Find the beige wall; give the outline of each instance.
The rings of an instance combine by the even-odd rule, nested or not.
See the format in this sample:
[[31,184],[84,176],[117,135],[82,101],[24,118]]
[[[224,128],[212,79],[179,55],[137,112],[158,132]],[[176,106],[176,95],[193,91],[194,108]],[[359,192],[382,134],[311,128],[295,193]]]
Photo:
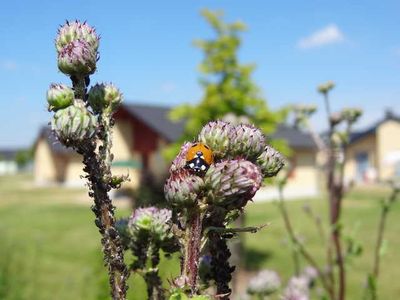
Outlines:
[[167,162],[163,156],[163,151],[166,147],[168,144],[165,140],[160,138],[158,142],[157,150],[153,152],[150,156],[149,161],[149,168],[156,181],[161,182],[165,180],[166,179],[169,162]]
[[113,143],[112,152],[114,155],[114,160],[124,160],[131,159],[131,151],[133,144],[133,130],[132,125],[127,121],[121,120],[116,122],[113,132]]
[[54,157],[46,140],[40,138],[37,143],[34,156],[34,175],[35,183],[39,185],[47,184],[50,182],[56,182],[56,173],[55,162]]
[[386,180],[390,178],[394,175],[395,171],[395,164],[389,161],[390,156],[397,152],[400,152],[400,122],[390,120],[383,123],[378,127],[377,132],[377,152],[378,170],[379,180]]
[[[286,198],[290,198],[313,197],[318,195],[319,191],[318,170],[316,162],[317,158],[317,153],[310,150],[293,149],[294,156],[293,158],[295,169],[288,181],[284,191],[284,195]],[[254,199],[256,201],[263,201],[271,199],[278,199],[278,190],[276,185],[262,187],[257,193]]]
[[378,169],[377,161],[376,142],[376,134],[372,133],[364,137],[350,145],[346,150],[345,178],[345,182],[351,182],[357,180],[357,170],[356,155],[362,152],[366,152],[368,155],[369,166],[373,168]]

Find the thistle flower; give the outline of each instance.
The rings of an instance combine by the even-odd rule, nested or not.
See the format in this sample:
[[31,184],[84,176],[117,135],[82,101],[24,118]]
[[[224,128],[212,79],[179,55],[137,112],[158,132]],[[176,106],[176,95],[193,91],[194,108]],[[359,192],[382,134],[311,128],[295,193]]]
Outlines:
[[247,290],[248,293],[254,295],[266,296],[271,294],[275,292],[280,288],[281,282],[279,276],[275,271],[269,270],[262,270],[254,277],[250,279],[249,284]]
[[198,140],[203,143],[209,146],[213,150],[214,156],[220,158],[224,157],[227,153],[229,149],[231,140],[233,136],[234,132],[234,127],[229,123],[222,121],[212,121],[205,125],[198,136]]
[[94,73],[96,69],[96,63],[98,58],[97,53],[85,40],[73,40],[60,50],[58,57],[58,67],[60,71],[67,75],[84,77]]
[[65,108],[73,104],[74,98],[74,93],[72,89],[67,86],[63,84],[52,84],[47,92],[47,100],[49,105],[48,109],[54,111]]
[[309,300],[309,293],[308,282],[307,278],[300,276],[298,277],[292,277],[284,291],[283,295],[281,299],[284,300]]
[[98,51],[99,41],[99,37],[96,33],[95,29],[89,25],[85,22],[81,23],[82,22],[76,20],[72,22],[67,21],[64,25],[59,28],[55,43],[57,51],[59,52],[72,41],[80,40],[84,40],[91,46],[94,51]]
[[246,124],[239,124],[241,125],[235,126],[233,134],[231,137],[231,147],[230,151],[231,155],[236,156],[240,156],[246,158],[250,160],[254,160],[261,154],[263,150],[266,145],[266,140],[264,135],[261,130],[252,125]]
[[184,168],[186,164],[186,155],[190,147],[191,148],[193,144],[194,143],[189,142],[185,142],[187,143],[184,143],[180,150],[180,151],[173,161],[170,167],[169,172],[171,173]]
[[265,178],[266,177],[272,177],[274,176],[281,170],[285,163],[284,164],[284,159],[280,153],[273,148],[269,146],[266,146],[264,150],[257,159],[257,163],[260,167]]
[[242,208],[255,194],[261,186],[262,180],[262,176],[260,168],[254,164],[244,159],[236,159],[234,160],[225,160],[212,165],[204,177],[204,180],[207,192],[207,199],[215,205],[232,208]]
[[88,100],[90,105],[95,113],[100,113],[104,111],[113,112],[123,100],[123,96],[119,89],[112,84],[108,84],[100,83],[102,84],[97,84],[92,87],[91,88],[88,95]]
[[204,187],[204,182],[202,178],[198,176],[191,174],[189,170],[184,169],[180,169],[180,170],[173,172],[167,180],[164,187],[165,196],[167,200],[174,206],[181,207],[185,207],[190,206],[196,203],[198,196],[200,192]]
[[52,128],[55,132],[58,138],[61,142],[67,146],[69,146],[87,139],[91,138],[95,132],[97,125],[95,117],[87,110],[82,101],[76,101],[75,104],[63,109],[58,110],[55,114],[51,123]]

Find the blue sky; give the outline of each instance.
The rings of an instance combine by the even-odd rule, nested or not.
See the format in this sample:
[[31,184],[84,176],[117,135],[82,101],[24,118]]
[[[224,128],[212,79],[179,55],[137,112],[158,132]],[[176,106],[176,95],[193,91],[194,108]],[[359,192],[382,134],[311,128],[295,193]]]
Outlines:
[[[200,8],[224,9],[226,21],[243,20],[250,28],[243,36],[243,46],[240,52],[242,62],[257,63],[257,68],[254,78],[272,108],[295,102],[320,104],[321,100],[316,91],[316,85],[327,80],[336,80],[337,86],[332,95],[333,108],[339,109],[344,105],[362,106],[366,111],[360,126],[366,125],[382,116],[384,109],[391,107],[400,114],[400,1],[264,1],[234,1],[230,0],[216,1],[183,0],[179,1],[62,1],[24,1],[14,0],[3,3],[0,12],[0,34],[2,38],[0,45],[0,148],[32,145],[40,126],[48,122],[50,115],[46,110],[45,93],[51,81],[69,83],[69,79],[57,71],[55,50],[53,42],[58,26],[68,19],[81,19],[96,27],[101,36],[100,53],[101,57],[97,72],[91,81],[111,81],[120,87],[128,102],[174,105],[186,102],[194,103],[201,98],[202,92],[198,84],[197,66],[202,57],[200,51],[192,46],[193,39],[211,37],[211,31],[199,14]],[[312,120],[317,128],[324,128],[322,112]]]

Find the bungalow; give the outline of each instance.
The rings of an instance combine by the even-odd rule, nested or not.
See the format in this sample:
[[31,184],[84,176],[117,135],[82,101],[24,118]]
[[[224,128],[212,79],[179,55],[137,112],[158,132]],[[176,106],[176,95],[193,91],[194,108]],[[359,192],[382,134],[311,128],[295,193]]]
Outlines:
[[400,117],[394,115],[391,111],[387,111],[383,118],[371,126],[361,131],[354,132],[350,138],[350,143],[346,150],[345,177],[347,182],[364,183],[382,181],[387,180],[395,176],[400,176]]
[[[183,130],[183,123],[173,123],[168,118],[169,108],[131,104],[125,104],[115,113],[115,120],[113,148],[114,157],[113,171],[118,174],[129,174],[131,181],[124,186],[135,189],[144,174],[150,175],[153,179],[159,182],[164,182],[169,164],[163,159],[162,152],[165,146],[179,138]],[[35,144],[34,173],[35,182],[40,185],[57,184],[70,185],[82,185],[82,180],[79,176],[83,174],[81,158],[71,150],[67,149],[57,142],[48,127],[42,129]],[[293,151],[292,161],[295,166],[288,183],[289,194],[294,196],[305,195],[315,195],[318,190],[316,160],[316,147],[310,135],[306,133],[281,124],[272,138],[285,139]]]

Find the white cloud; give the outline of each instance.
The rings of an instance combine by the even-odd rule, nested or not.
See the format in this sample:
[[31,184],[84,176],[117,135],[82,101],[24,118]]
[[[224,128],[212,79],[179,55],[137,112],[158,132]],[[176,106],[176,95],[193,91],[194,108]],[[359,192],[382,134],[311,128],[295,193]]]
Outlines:
[[310,35],[306,37],[302,38],[298,41],[297,47],[301,49],[306,49],[324,46],[330,44],[340,43],[344,41],[344,34],[340,30],[336,24],[331,24],[316,31]]
[[17,63],[15,61],[9,60],[5,60],[0,62],[0,68],[7,71],[15,71],[18,67]]

